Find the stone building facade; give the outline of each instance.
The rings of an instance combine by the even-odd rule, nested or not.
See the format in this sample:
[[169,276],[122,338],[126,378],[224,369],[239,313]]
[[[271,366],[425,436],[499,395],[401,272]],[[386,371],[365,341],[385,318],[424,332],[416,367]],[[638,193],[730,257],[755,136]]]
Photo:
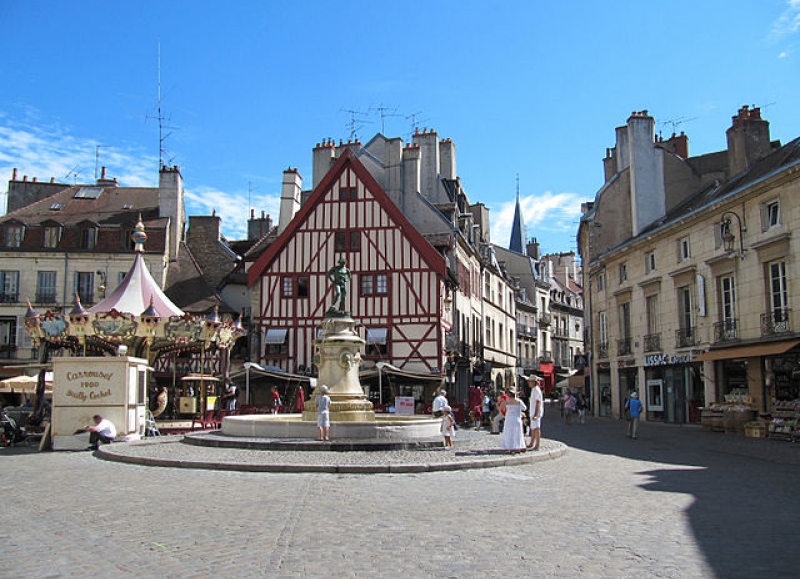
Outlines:
[[800,321],[797,317],[800,295],[795,286],[800,246],[796,233],[800,220],[800,138],[782,146],[769,138],[769,125],[757,108],[741,107],[727,131],[728,149],[694,157],[689,155],[687,137],[681,133],[666,140],[654,137],[654,120],[646,111],[633,113],[625,125],[616,129],[616,146],[606,151],[605,182],[592,202],[586,203],[578,234],[579,249],[583,261],[589,343],[587,347],[595,415],[622,417],[626,398],[637,390],[646,408],[646,419],[676,423],[699,422],[701,409],[714,402],[736,398],[745,400],[760,412],[769,412],[777,400],[800,398]]

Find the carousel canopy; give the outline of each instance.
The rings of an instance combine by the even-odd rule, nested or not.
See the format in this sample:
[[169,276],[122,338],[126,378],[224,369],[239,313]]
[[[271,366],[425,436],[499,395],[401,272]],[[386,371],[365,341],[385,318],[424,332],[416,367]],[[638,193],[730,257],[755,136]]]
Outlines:
[[147,310],[151,304],[160,317],[179,316],[184,314],[164,293],[152,277],[144,262],[142,253],[137,253],[133,266],[119,286],[104,299],[89,309],[89,313],[101,313],[113,310],[138,316]]

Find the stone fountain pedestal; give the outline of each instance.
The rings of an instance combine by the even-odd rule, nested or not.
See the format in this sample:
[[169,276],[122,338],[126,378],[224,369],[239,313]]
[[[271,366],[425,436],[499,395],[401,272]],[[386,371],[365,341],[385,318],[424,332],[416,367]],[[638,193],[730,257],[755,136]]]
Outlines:
[[[359,370],[361,363],[361,350],[365,343],[354,330],[355,322],[349,313],[331,309],[322,324],[322,332],[315,344],[318,350],[315,361],[319,371],[316,389],[302,414],[254,415],[225,416],[221,433],[212,437],[204,435],[187,435],[185,441],[198,445],[263,448],[288,448],[312,450],[322,448],[330,450],[380,450],[426,446],[441,446],[440,419],[422,415],[398,416],[391,414],[375,414],[372,403],[366,398],[359,379]],[[328,387],[328,395],[331,399],[330,414],[330,435],[334,442],[312,442],[318,436],[316,402],[322,384]],[[304,444],[297,446],[297,440],[306,440]]]
[[317,350],[315,362],[319,370],[317,386],[305,411],[302,416],[302,420],[317,422],[316,399],[320,394],[320,388],[324,385],[328,387],[328,395],[331,399],[330,414],[330,422],[350,422],[375,421],[375,415],[372,403],[366,398],[359,379],[359,371],[361,364],[361,350],[365,342],[354,330],[355,322],[349,314],[342,312],[335,312],[328,315],[324,320],[322,333],[315,343]]

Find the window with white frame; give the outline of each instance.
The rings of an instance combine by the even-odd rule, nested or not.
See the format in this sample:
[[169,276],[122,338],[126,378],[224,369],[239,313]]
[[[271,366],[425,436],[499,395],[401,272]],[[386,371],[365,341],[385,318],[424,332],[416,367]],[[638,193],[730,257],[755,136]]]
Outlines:
[[654,251],[650,251],[645,254],[645,267],[646,273],[650,273],[656,269],[656,257]]
[[5,226],[5,246],[11,248],[18,248],[21,246],[24,235],[24,225],[12,223]]
[[619,279],[620,283],[622,283],[626,282],[628,278],[627,271],[627,263],[621,263],[619,267]]
[[0,302],[5,303],[15,303],[19,301],[19,271],[0,271]]
[[60,239],[61,233],[61,227],[54,225],[49,225],[44,227],[43,232],[43,248],[57,248]]
[[678,262],[685,261],[691,257],[690,244],[690,240],[688,236],[678,239]]
[[56,294],[57,272],[53,271],[38,271],[37,276],[36,301],[39,303],[57,303]]
[[726,326],[731,325],[736,316],[735,313],[735,283],[733,275],[727,275],[720,278],[720,299],[722,320],[725,322]]
[[766,231],[771,228],[779,226],[781,222],[780,207],[779,199],[775,199],[762,204],[762,230]]
[[604,312],[599,312],[599,330],[600,344],[608,345],[608,323],[607,314]]
[[775,322],[782,322],[786,321],[788,302],[788,296],[786,274],[786,266],[784,261],[777,261],[769,264],[770,287],[770,305],[773,317]]

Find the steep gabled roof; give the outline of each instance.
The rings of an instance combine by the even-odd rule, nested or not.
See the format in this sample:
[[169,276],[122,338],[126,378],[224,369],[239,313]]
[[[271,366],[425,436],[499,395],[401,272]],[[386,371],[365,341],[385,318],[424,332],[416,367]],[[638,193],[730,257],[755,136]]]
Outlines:
[[185,242],[180,243],[177,260],[170,263],[167,274],[167,280],[165,293],[186,311],[192,313],[205,313],[218,306],[220,313],[232,313],[236,312],[221,299],[208,282],[202,270]]
[[445,276],[446,272],[445,260],[427,240],[423,237],[394,203],[353,152],[347,149],[315,189],[279,237],[258,258],[248,272],[248,286],[252,287],[302,225],[343,173],[347,170],[352,170],[393,221],[399,226],[428,266],[439,275]]

